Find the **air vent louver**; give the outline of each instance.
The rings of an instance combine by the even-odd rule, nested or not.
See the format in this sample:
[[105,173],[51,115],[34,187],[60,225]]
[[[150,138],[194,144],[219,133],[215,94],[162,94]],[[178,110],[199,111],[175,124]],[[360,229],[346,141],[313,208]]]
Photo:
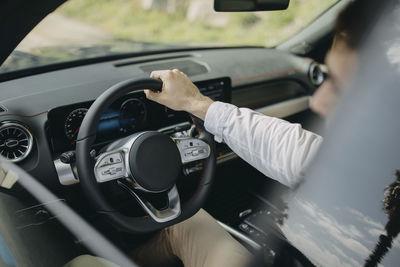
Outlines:
[[0,154],[7,159],[12,162],[17,162],[21,161],[27,157],[31,151],[33,142],[33,138],[30,132],[25,127],[18,123],[14,122],[3,122],[0,126]]
[[0,105],[0,113],[7,111],[7,110],[4,106]]
[[325,78],[325,69],[326,67],[315,62],[314,62],[310,64],[309,77],[312,84],[316,86],[319,86],[324,82]]

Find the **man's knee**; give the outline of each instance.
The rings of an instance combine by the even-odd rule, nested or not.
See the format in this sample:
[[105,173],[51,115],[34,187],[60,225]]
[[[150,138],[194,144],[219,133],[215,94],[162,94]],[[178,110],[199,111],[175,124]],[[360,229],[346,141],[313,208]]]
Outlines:
[[219,225],[216,220],[203,209],[200,209],[195,215],[188,219],[178,224],[169,227],[165,229],[166,233],[171,240],[180,239],[181,242],[183,238],[184,239],[198,235],[202,235],[206,234],[206,230],[217,233],[219,232],[225,234],[226,232]]
[[118,267],[117,265],[106,260],[105,259],[89,255],[82,255],[75,258],[63,266],[66,267],[114,267]]

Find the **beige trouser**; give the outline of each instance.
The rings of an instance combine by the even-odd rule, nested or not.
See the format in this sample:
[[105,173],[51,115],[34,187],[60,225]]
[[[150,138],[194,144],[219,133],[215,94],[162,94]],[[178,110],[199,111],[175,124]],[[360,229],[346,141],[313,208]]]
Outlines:
[[77,257],[63,266],[64,267],[120,267],[115,264],[108,261],[102,258],[89,255],[82,255],[78,257]]
[[227,266],[232,267],[241,266],[245,266],[250,262],[252,255],[238,242],[217,223],[215,219],[204,210],[200,210],[197,214],[185,221],[165,229],[144,245],[134,251],[132,255],[136,263],[142,266],[167,266],[167,262],[172,262],[178,257],[183,263],[185,267],[198,267],[209,266],[222,267]]

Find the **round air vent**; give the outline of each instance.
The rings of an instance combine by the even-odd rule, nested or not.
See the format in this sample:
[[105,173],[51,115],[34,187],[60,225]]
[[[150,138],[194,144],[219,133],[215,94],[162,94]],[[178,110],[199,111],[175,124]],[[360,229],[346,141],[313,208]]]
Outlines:
[[315,62],[314,62],[310,64],[309,77],[311,81],[312,84],[316,86],[319,86],[324,82],[325,78],[324,67],[319,64]]
[[32,135],[27,128],[18,123],[14,122],[4,122],[0,124],[0,154],[7,159],[12,162],[17,162],[21,161],[27,157],[32,149],[33,141]]

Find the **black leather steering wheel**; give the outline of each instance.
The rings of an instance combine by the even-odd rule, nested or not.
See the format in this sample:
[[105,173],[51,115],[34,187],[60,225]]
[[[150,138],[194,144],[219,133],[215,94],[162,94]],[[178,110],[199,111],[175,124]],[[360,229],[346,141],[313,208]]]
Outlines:
[[[98,125],[101,116],[112,103],[119,98],[129,93],[141,91],[145,88],[157,91],[162,90],[162,81],[154,79],[145,78],[123,81],[113,86],[99,96],[89,109],[82,123],[76,143],[76,164],[80,182],[85,194],[97,212],[104,214],[109,221],[121,230],[133,233],[145,233],[158,230],[180,222],[194,215],[202,206],[209,192],[214,177],[216,165],[215,146],[213,136],[205,130],[201,124],[197,125],[200,135],[196,137],[172,138],[160,132],[154,131],[144,131],[121,139],[112,143],[94,160],[90,155],[91,147],[95,142]],[[99,183],[116,180],[121,187],[127,190],[140,204],[149,216],[141,217],[129,217],[115,210],[106,200],[99,188]],[[181,171],[183,164],[198,160],[204,160],[204,166],[201,180],[196,191],[188,201],[181,203],[175,183]],[[157,209],[147,200],[142,192],[164,194],[168,197],[168,206],[163,209]]]

